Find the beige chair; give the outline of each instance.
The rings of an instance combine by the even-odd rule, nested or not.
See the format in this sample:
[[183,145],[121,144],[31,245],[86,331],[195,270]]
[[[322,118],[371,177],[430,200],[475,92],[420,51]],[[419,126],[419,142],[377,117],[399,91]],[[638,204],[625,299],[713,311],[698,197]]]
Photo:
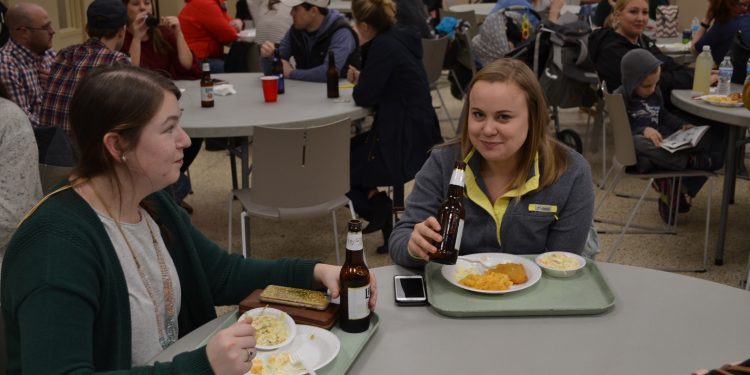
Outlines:
[[[620,94],[610,94],[605,92],[605,101],[614,135],[615,145],[614,155],[612,161],[612,166],[607,174],[608,180],[604,182],[607,187],[604,194],[596,206],[594,212],[595,219],[599,209],[603,206],[608,197],[614,190],[621,178],[634,178],[648,180],[636,203],[630,211],[626,222],[622,223],[607,220],[597,219],[598,222],[622,225],[618,236],[612,246],[607,261],[611,260],[622,241],[625,233],[676,233],[677,223],[676,218],[673,225],[665,225],[661,230],[633,225],[633,219],[645,198],[654,180],[660,178],[672,178],[672,186],[675,191],[683,178],[703,176],[709,178],[709,188],[706,193],[708,200],[706,211],[703,262],[701,268],[691,269],[669,269],[669,271],[684,271],[705,272],[707,265],[711,199],[715,173],[708,171],[689,170],[681,171],[672,171],[662,170],[642,174],[628,171],[628,167],[636,165],[636,152],[623,98]],[[670,207],[670,212],[677,212],[679,207]]]
[[423,51],[422,60],[431,90],[435,90],[438,96],[445,114],[453,129],[456,133],[457,127],[450,113],[438,88],[437,84],[442,74],[444,57],[449,41],[447,37],[435,39],[422,39],[422,45]]
[[[232,230],[232,202],[235,197],[244,208],[241,217],[243,236],[243,255],[247,256],[250,236],[246,231],[245,219],[248,215],[281,221],[314,218],[330,213],[333,220],[333,230],[337,262],[341,264],[335,210],[347,204],[352,207],[351,203],[345,195],[349,190],[350,132],[350,120],[347,118],[330,124],[300,128],[281,128],[255,127],[253,136],[252,159],[253,163],[251,189],[234,190],[230,195],[229,204],[229,236],[228,247],[231,252]],[[352,209],[352,218],[356,217]]]

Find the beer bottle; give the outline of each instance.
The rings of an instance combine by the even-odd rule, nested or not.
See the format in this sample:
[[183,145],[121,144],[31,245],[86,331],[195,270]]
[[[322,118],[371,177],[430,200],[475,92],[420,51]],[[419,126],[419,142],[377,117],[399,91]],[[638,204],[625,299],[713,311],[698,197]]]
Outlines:
[[338,85],[339,81],[339,75],[336,68],[335,59],[333,51],[328,51],[328,68],[326,73],[327,81],[327,98],[339,98],[339,89]]
[[272,65],[272,74],[279,76],[278,83],[278,94],[284,94],[285,90],[284,81],[283,66],[279,51],[280,45],[279,43],[275,43],[275,48],[273,56]]
[[211,77],[210,70],[210,66],[207,60],[203,60],[202,65],[202,77],[200,82],[201,102],[201,106],[205,108],[209,108],[214,107],[213,87],[214,85]]
[[429,254],[429,259],[438,263],[447,264],[455,264],[458,256],[461,240],[464,222],[465,212],[463,204],[464,186],[464,172],[466,164],[461,161],[457,161],[454,166],[449,185],[448,192],[448,196],[441,206],[436,219],[440,222],[442,241],[433,244],[437,247],[437,252]]
[[361,220],[351,220],[348,225],[345,262],[340,271],[340,278],[341,288],[340,297],[339,324],[342,330],[352,333],[359,333],[369,329],[370,319],[369,301],[370,297],[370,282],[369,271],[365,262],[363,248],[361,225]]

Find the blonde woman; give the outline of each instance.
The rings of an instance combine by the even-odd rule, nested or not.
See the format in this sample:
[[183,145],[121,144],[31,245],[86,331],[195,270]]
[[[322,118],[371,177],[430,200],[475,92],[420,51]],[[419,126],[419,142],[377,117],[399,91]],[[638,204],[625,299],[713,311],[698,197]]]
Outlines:
[[454,161],[466,161],[466,188],[464,200],[465,216],[461,253],[500,252],[516,254],[534,254],[554,250],[582,253],[591,227],[594,202],[593,186],[588,162],[579,154],[550,137],[547,130],[549,115],[543,92],[534,73],[521,61],[513,59],[499,59],[483,68],[470,83],[462,115],[459,141],[434,149],[428,160],[417,175],[402,218],[397,224],[390,239],[390,255],[397,264],[412,267],[421,266],[436,249],[433,243],[441,240],[439,223],[434,216],[446,195]]
[[638,48],[644,48],[650,52],[663,63],[659,84],[664,98],[670,98],[670,92],[675,89],[688,89],[692,88],[693,70],[677,63],[660,51],[653,40],[643,34],[649,19],[649,3],[645,0],[617,0],[612,14],[612,26],[604,27],[593,32],[589,40],[589,52],[600,79],[606,82],[607,88],[612,91],[621,85],[621,78],[620,63],[623,57],[628,51]]

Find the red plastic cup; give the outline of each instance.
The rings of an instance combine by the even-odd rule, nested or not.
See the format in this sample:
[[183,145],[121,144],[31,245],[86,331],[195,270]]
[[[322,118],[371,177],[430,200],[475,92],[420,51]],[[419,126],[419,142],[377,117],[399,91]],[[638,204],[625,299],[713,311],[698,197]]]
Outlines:
[[266,103],[276,102],[278,97],[278,76],[261,76],[264,97]]

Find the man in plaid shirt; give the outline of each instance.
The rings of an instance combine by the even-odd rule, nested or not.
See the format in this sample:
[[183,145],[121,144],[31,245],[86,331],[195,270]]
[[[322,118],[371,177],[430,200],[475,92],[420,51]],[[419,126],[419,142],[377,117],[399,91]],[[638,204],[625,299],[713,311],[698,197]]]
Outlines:
[[101,65],[131,64],[129,57],[119,51],[123,44],[128,20],[127,9],[121,0],[94,0],[87,9],[87,22],[86,29],[90,38],[84,43],[70,46],[60,50],[51,70],[48,87],[42,103],[40,115],[40,125],[45,126],[61,126],[73,142],[68,116],[69,105],[77,84],[88,72]]
[[32,125],[39,125],[39,113],[50,69],[55,57],[55,52],[51,49],[53,36],[55,32],[50,18],[46,11],[38,5],[29,3],[21,3],[10,8],[6,15],[6,25],[10,33],[10,39],[0,50],[0,78],[7,88],[11,98],[28,116]]

